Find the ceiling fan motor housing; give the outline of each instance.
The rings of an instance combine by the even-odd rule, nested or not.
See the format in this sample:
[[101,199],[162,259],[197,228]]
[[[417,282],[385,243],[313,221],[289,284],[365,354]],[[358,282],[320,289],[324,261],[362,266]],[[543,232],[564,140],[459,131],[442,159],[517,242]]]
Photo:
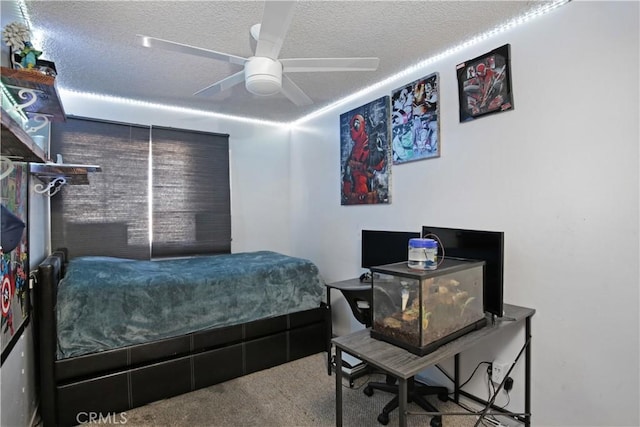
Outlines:
[[253,94],[264,96],[272,95],[279,92],[282,86],[282,66],[280,62],[266,57],[251,57],[245,65],[244,69],[246,85],[246,89]]

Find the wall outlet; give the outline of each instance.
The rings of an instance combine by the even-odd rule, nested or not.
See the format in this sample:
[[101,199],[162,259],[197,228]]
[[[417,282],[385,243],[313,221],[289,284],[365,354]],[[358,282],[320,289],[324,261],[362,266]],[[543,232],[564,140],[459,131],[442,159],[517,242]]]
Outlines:
[[507,373],[509,369],[509,363],[497,360],[492,363],[491,374],[491,379],[494,383],[499,384],[502,382]]

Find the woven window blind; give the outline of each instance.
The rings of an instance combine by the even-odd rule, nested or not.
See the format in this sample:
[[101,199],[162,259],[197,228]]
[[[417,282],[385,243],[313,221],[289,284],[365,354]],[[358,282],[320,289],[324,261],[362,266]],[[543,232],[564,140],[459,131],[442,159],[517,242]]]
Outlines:
[[52,158],[61,153],[64,163],[100,165],[103,171],[89,174],[90,185],[65,185],[60,192],[51,198],[51,239],[53,248],[68,247],[70,257],[90,255],[99,255],[141,259],[149,259],[148,179],[149,145],[149,128],[119,123],[98,121],[79,118],[68,118],[66,122],[52,124],[51,148]]
[[231,234],[229,152],[228,135],[207,133],[165,128],[139,126],[80,118],[69,118],[63,123],[52,123],[51,155],[61,154],[65,163],[101,165],[102,172],[90,174],[90,185],[67,185],[51,199],[52,224],[52,248],[68,247],[70,257],[98,255],[140,259],[201,254],[229,253],[231,249]]
[[152,257],[184,256],[184,255],[230,253],[231,247],[230,185],[229,176],[229,152],[228,135],[188,131],[154,126],[151,131],[152,147]]

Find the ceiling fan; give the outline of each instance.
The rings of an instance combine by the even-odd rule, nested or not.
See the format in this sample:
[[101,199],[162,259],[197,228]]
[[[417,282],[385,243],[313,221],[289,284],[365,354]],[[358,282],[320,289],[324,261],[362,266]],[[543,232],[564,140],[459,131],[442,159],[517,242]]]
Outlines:
[[313,101],[287,76],[288,73],[303,72],[362,71],[375,71],[380,60],[374,57],[354,58],[294,58],[282,59],[278,58],[282,45],[292,19],[296,1],[274,1],[266,0],[264,8],[262,22],[253,26],[250,31],[251,35],[256,41],[254,56],[247,58],[148,36],[138,35],[139,40],[144,47],[157,48],[214,59],[244,66],[243,70],[210,85],[194,93],[194,95],[210,95],[218,93],[244,81],[247,90],[254,94],[264,96],[272,95],[280,92],[298,106],[311,105]]

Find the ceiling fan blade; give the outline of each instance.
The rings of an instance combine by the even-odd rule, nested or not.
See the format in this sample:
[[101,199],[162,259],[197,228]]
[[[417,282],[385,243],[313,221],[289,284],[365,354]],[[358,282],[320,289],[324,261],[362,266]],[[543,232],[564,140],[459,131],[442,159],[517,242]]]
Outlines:
[[223,91],[232,87],[233,86],[243,82],[245,78],[244,74],[244,70],[242,70],[213,84],[202,89],[194,93],[193,95],[212,95]]
[[273,60],[277,60],[285,37],[290,25],[294,12],[296,1],[276,1],[266,0],[257,44],[255,56],[264,56]]
[[283,72],[321,72],[344,71],[375,71],[379,63],[379,58],[371,57],[366,58],[299,58],[279,59],[283,67]]
[[281,92],[290,100],[297,106],[303,106],[312,105],[313,101],[289,78],[283,75],[282,78],[282,85]]
[[148,36],[138,35],[139,40],[142,46],[152,48],[156,48],[185,54],[189,54],[218,60],[240,65],[243,65],[247,62],[248,58],[246,58],[193,46],[170,41]]

